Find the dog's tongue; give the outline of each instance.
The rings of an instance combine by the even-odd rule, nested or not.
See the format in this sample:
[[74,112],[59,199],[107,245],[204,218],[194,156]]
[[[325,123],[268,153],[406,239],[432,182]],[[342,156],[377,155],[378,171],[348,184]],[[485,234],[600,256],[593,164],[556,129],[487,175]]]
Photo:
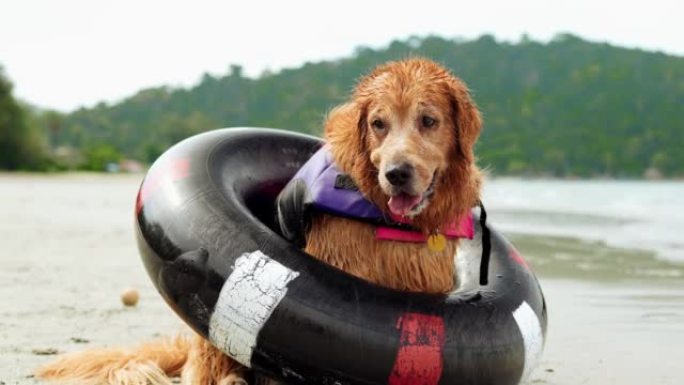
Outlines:
[[388,204],[390,211],[395,215],[401,216],[405,216],[420,202],[421,198],[420,196],[413,196],[406,194],[402,194],[395,195],[390,198]]

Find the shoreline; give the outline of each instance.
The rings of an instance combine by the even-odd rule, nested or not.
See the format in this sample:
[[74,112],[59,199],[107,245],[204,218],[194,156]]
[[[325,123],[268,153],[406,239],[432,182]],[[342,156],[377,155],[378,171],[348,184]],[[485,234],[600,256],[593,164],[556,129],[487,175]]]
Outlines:
[[[611,182],[626,183],[633,182],[656,183],[684,183],[684,176],[673,176],[658,178],[632,177],[602,176],[583,177],[569,176],[565,177],[537,175],[533,176],[523,175],[512,175],[487,173],[485,169],[485,181],[505,181],[509,180],[520,181],[550,181],[573,182]],[[62,176],[71,174],[76,175],[118,176],[126,176],[137,175],[144,177],[149,168],[149,164],[142,172],[115,172],[84,170],[56,170],[46,171],[34,170],[6,170],[0,169],[0,177],[7,176],[20,176],[24,175],[29,176]]]
[[684,263],[672,261],[659,257],[656,252],[648,250],[633,249],[610,246],[601,241],[585,240],[573,237],[562,237],[541,235],[513,234],[506,235],[530,264],[537,275],[546,278],[578,280],[589,282],[613,283],[645,280],[654,283],[663,281],[675,283],[684,281]]

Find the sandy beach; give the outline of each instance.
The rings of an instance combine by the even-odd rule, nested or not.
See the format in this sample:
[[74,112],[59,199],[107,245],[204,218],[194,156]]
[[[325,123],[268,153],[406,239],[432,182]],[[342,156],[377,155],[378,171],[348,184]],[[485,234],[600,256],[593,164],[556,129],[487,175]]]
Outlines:
[[[33,369],[59,353],[104,346],[128,345],[162,335],[173,335],[185,328],[157,294],[142,267],[133,237],[133,205],[141,175],[96,175],[92,174],[32,175],[0,174],[0,385],[40,383],[31,376]],[[542,360],[526,384],[576,385],[581,384],[604,385],[678,385],[684,383],[684,374],[679,370],[684,352],[684,261],[662,257],[653,250],[621,247],[599,240],[528,233],[511,235],[511,239],[539,275],[549,306],[548,338]],[[126,309],[121,303],[120,294],[127,286],[139,289],[141,296],[138,306]],[[490,207],[491,223],[497,224],[497,206],[495,201]],[[492,180],[492,188],[503,185]]]

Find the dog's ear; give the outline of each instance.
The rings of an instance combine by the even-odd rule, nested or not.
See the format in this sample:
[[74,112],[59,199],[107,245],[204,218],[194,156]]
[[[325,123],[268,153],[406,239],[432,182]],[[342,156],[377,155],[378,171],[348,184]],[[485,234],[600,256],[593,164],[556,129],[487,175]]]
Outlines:
[[356,102],[357,106],[357,111],[356,113],[358,117],[357,122],[357,127],[359,131],[360,136],[365,141],[367,133],[368,127],[367,118],[368,112],[367,104],[365,103],[361,104]]
[[455,127],[457,135],[457,149],[464,158],[471,162],[474,160],[473,147],[481,132],[482,124],[480,113],[476,105],[472,99],[466,85],[459,78],[451,78],[448,83],[449,92],[451,99],[452,117]]
[[326,140],[334,150],[334,154],[339,166],[346,172],[350,172],[358,161],[364,158],[368,158],[366,141],[367,133],[367,106],[363,103],[353,101],[339,106],[330,111],[327,118],[325,126],[325,132]]

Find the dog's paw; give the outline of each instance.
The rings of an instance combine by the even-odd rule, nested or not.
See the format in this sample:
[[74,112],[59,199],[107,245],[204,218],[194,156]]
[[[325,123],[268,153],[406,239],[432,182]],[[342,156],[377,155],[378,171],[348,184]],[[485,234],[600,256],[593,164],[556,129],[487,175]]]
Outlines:
[[248,385],[247,381],[239,375],[235,373],[231,373],[219,381],[219,385]]

